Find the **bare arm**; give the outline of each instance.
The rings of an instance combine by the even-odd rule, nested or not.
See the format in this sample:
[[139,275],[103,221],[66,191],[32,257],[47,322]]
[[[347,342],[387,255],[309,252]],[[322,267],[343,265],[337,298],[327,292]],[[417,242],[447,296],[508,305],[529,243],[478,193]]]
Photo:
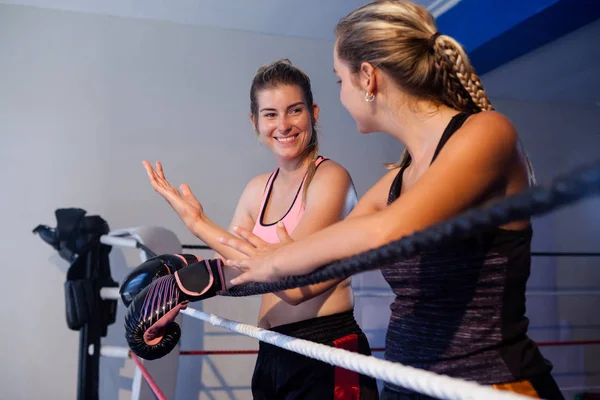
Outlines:
[[[215,251],[213,258],[246,258],[244,254],[219,242],[219,238],[226,237],[232,238],[237,236],[233,232],[233,227],[238,226],[250,231],[252,230],[255,222],[255,211],[259,209],[262,192],[268,178],[268,174],[255,177],[248,183],[239,199],[234,215],[227,231],[216,224],[204,214],[193,225],[190,229],[195,236],[199,238]],[[226,280],[226,285],[229,286],[229,281],[240,274],[239,270],[229,267],[224,267],[224,273]]]
[[203,241],[215,251],[215,257],[229,258],[233,255],[237,257],[244,256],[240,252],[220,243],[218,239],[223,236],[228,237],[236,237],[232,230],[235,225],[249,230],[253,230],[255,214],[253,215],[254,211],[258,209],[257,200],[260,201],[261,194],[260,187],[265,185],[266,179],[263,174],[251,180],[246,186],[239,200],[235,211],[229,226],[228,231],[217,225],[204,214],[191,228],[192,233]]
[[384,209],[387,207],[387,202],[390,188],[398,172],[397,168],[388,172],[373,186],[361,197],[356,206],[346,219],[350,219],[375,213]]
[[[356,205],[356,194],[349,174],[343,167],[331,161],[325,161],[317,170],[308,190],[304,215],[296,228],[290,235],[293,240],[299,240],[345,218]],[[338,279],[300,288],[286,290],[275,294],[289,304],[296,305],[315,297],[330,289],[345,280]]]
[[[170,205],[191,232],[219,252],[228,257],[239,257],[243,255],[233,249],[221,245],[216,238],[221,237],[233,238],[233,236],[210,220],[204,213],[203,207],[187,184],[180,185],[179,190],[170,184],[166,179],[162,164],[157,160],[156,165],[156,171],[148,161],[144,160],[143,164],[151,184],[155,191],[161,195]],[[266,174],[255,178],[248,183],[239,200],[232,224],[236,224],[245,227],[251,226],[253,222],[253,216],[249,210],[255,209],[253,202],[255,198],[259,198],[261,193],[257,192],[260,182],[264,185],[267,179]]]
[[248,269],[247,273],[232,283],[236,284],[251,280],[261,281],[277,279],[284,276],[305,274],[325,264],[373,249],[434,224],[452,217],[478,204],[490,189],[506,178],[508,166],[518,162],[517,135],[511,123],[501,115],[491,112],[486,112],[474,116],[450,139],[436,161],[409,190],[388,207],[376,212],[347,219],[279,249],[272,253],[251,259],[229,261],[228,264]]

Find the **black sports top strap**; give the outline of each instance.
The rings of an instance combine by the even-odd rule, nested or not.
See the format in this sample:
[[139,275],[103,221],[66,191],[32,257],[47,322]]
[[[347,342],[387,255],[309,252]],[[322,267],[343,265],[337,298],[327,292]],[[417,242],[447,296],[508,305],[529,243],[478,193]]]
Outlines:
[[[445,144],[452,135],[454,133],[460,128],[471,114],[462,112],[453,117],[445,129],[434,153],[431,163],[436,159],[439,153]],[[404,171],[411,163],[410,155],[407,163],[399,170],[390,188],[388,199],[388,205],[398,198],[400,194],[402,185],[402,178]]]

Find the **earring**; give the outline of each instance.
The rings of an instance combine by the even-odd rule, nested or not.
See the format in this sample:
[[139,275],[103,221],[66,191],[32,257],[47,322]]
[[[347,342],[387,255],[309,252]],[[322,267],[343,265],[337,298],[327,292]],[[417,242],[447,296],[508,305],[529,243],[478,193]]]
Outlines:
[[366,93],[365,96],[365,101],[371,103],[369,102],[373,102],[375,98],[375,95],[372,93]]

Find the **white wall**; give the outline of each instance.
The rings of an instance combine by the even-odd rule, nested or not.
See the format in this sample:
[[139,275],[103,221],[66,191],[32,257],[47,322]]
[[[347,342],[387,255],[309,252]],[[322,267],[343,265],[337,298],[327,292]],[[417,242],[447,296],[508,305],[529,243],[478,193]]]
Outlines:
[[[340,104],[332,68],[332,43],[270,36],[197,27],[2,5],[0,14],[0,154],[3,164],[0,175],[3,184],[1,250],[11,261],[0,284],[4,306],[0,310],[2,321],[0,397],[7,399],[75,399],[77,365],[78,333],[68,330],[65,320],[63,284],[65,274],[49,261],[56,253],[30,231],[39,223],[55,226],[54,209],[77,206],[106,219],[112,229],[142,225],[160,225],[174,231],[184,243],[196,243],[164,201],[151,189],[140,160],[161,160],[172,183],[189,183],[211,217],[219,224],[227,226],[242,188],[252,176],[275,168],[269,153],[258,145],[248,120],[250,80],[259,66],[286,56],[303,68],[312,78],[316,101],[321,105],[322,152],[349,168],[360,194],[384,172],[380,164],[397,158],[402,148],[381,136],[377,141],[357,135],[354,122]],[[247,398],[247,390],[227,392],[217,391],[199,397],[202,377],[209,386],[219,386],[208,363],[213,363],[226,385],[248,387],[254,356],[241,356],[233,358],[214,357],[203,364],[201,357],[183,357],[179,398]],[[187,322],[182,348],[256,348],[256,342],[236,336],[202,336],[203,323]],[[232,318],[255,323],[259,298],[242,300],[224,299],[207,302],[199,307]],[[118,376],[122,361],[102,360],[101,398],[116,399],[116,387],[128,387],[131,381]],[[104,343],[124,345],[122,324],[123,308]],[[113,278],[121,280],[126,271],[115,268]],[[15,266],[16,254],[27,255],[27,260]],[[129,254],[125,255],[131,266],[137,260]],[[123,259],[123,253],[112,251],[115,259]]]

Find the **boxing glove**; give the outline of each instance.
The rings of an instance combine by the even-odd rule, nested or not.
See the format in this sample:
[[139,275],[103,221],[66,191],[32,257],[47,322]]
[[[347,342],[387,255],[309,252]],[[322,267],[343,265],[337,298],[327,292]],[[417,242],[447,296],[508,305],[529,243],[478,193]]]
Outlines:
[[135,296],[145,288],[153,281],[165,275],[171,275],[185,266],[190,265],[199,261],[197,256],[189,254],[164,254],[149,259],[134,269],[126,278],[119,291],[123,303],[128,307]]
[[223,276],[223,265],[221,259],[212,259],[198,262],[180,269],[171,275],[164,275],[153,281],[135,296],[129,306],[125,319],[125,336],[128,344],[133,353],[146,360],[152,360],[163,357],[172,351],[178,343],[181,336],[181,330],[178,324],[174,322],[180,310],[186,307],[188,303],[212,297],[219,294],[226,288]]

